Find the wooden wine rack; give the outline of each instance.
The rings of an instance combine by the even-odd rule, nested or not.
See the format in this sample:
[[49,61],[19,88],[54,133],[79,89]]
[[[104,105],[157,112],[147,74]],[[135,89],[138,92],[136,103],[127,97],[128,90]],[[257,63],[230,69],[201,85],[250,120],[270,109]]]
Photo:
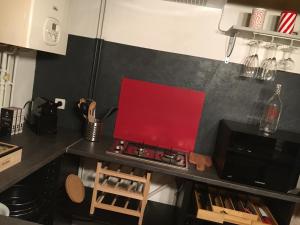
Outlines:
[[147,172],[144,172],[137,174],[135,169],[126,167],[128,168],[125,172],[122,170],[122,166],[117,166],[104,165],[100,162],[97,163],[95,182],[94,185],[90,211],[90,214],[94,214],[96,208],[102,209],[137,217],[139,218],[138,225],[142,225],[144,212],[147,202],[150,185],[150,181],[151,173]]

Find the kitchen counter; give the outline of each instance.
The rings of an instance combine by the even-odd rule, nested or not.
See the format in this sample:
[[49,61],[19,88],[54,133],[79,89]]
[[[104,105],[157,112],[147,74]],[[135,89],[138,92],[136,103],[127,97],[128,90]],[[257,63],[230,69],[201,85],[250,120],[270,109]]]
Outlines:
[[90,158],[96,159],[100,161],[104,161],[118,163],[151,171],[188,179],[217,186],[245,192],[253,194],[272,198],[279,199],[292,202],[300,202],[300,196],[295,196],[273,191],[268,190],[251,186],[244,185],[227,181],[219,178],[214,167],[213,167],[202,172],[197,171],[194,167],[190,166],[189,170],[180,169],[176,169],[161,165],[149,163],[135,159],[123,158],[125,157],[106,154],[105,151],[111,146],[113,142],[113,138],[109,137],[103,137],[98,143],[94,143],[86,141],[83,139],[72,145],[67,148],[67,153]]
[[37,135],[29,129],[25,128],[22,134],[15,135],[8,138],[1,137],[0,141],[17,145],[22,146],[23,150],[22,155],[22,161],[18,164],[0,173],[0,193],[16,183],[47,164],[61,155],[65,154],[66,147],[74,142],[80,138],[79,134],[73,131],[67,130],[59,130],[57,135],[47,135],[39,136]]
[[36,223],[34,223],[22,220],[9,217],[1,216],[0,217],[0,224],[3,225],[39,225]]
[[[287,195],[282,193],[275,192],[253,187],[234,183],[223,180],[218,177],[214,168],[210,168],[204,172],[198,172],[192,167],[187,170],[181,169],[171,169],[167,166],[148,163],[142,161],[109,155],[104,152],[113,144],[113,138],[109,137],[103,137],[100,142],[96,143],[85,141],[84,139],[80,139],[80,135],[74,131],[66,130],[59,130],[58,135],[50,135],[38,136],[26,127],[23,133],[9,138],[0,138],[0,141],[22,146],[23,148],[22,162],[0,173],[0,193],[16,183],[39,169],[66,152],[69,154],[96,159],[101,161],[105,161],[119,163],[156,172],[184,178],[209,184],[232,189],[234,190],[243,191],[254,194],[293,202],[300,202],[300,197]],[[35,225],[35,223],[31,223],[6,217],[0,216],[0,224],[11,225]]]

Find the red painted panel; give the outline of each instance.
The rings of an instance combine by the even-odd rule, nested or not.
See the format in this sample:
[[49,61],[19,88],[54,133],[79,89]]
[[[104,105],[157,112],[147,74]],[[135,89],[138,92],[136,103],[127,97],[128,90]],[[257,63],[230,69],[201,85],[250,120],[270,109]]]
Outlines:
[[194,147],[200,121],[205,98],[204,92],[175,87],[168,86],[147,82],[123,78],[119,101],[119,108],[116,121],[114,136],[116,138],[147,144],[160,147],[188,152],[194,151]]

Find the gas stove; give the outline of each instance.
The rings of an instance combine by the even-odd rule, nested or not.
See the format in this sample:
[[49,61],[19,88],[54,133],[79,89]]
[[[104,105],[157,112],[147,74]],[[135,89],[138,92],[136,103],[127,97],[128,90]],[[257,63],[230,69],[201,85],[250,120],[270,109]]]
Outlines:
[[109,154],[111,154],[129,158],[134,158],[141,161],[145,161],[150,163],[163,165],[174,168],[184,169],[188,169],[188,153],[156,147],[122,140],[115,140],[111,148],[106,151]]

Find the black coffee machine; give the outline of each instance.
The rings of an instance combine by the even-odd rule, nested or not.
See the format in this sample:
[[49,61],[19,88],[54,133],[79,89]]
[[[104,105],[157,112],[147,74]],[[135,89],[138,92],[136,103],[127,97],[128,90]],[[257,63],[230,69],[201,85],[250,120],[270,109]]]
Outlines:
[[29,103],[32,105],[29,108],[29,114],[27,120],[28,123],[31,129],[35,132],[40,135],[43,134],[56,134],[57,132],[57,119],[58,121],[57,113],[57,109],[62,103],[60,102],[56,103],[53,101],[46,98],[40,97],[38,97]]
[[258,130],[257,126],[240,123],[232,121],[222,120],[220,123],[217,137],[217,141],[213,158],[215,166],[220,177],[224,179],[277,191],[292,193],[296,190],[297,182],[299,178],[300,168],[300,134],[279,130],[274,134],[266,136]]

